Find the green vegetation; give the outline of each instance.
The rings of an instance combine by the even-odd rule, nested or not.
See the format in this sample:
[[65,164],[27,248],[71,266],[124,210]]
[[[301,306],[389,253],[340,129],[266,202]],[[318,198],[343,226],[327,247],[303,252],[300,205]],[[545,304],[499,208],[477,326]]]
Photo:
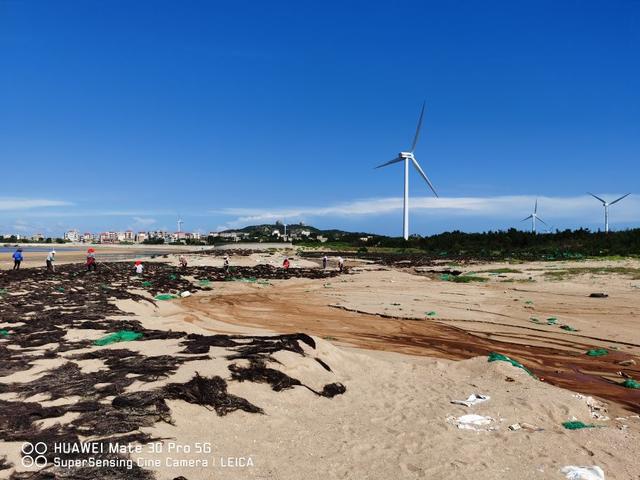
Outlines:
[[522,271],[520,270],[509,268],[495,268],[497,269],[483,270],[482,270],[475,273],[486,273],[497,274],[518,273],[522,273]]
[[488,278],[479,277],[471,275],[459,275],[457,276],[449,274],[440,274],[440,279],[444,281],[448,281],[456,283],[461,283],[482,282],[486,282]]
[[622,267],[604,267],[572,267],[564,269],[553,270],[545,271],[544,274],[548,279],[560,281],[568,278],[574,276],[590,274],[591,275],[611,275],[616,274],[629,276],[634,280],[640,280],[640,269],[636,268]]

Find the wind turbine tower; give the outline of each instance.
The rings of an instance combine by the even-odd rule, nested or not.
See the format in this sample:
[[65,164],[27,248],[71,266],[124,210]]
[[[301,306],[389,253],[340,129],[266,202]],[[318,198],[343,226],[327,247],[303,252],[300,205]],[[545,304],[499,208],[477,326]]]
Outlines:
[[182,229],[183,220],[182,220],[179,215],[177,222],[178,229],[177,232],[180,233],[181,233]]
[[548,226],[548,224],[541,219],[537,213],[538,204],[538,200],[536,199],[534,207],[534,210],[532,214],[522,220],[523,221],[525,221],[531,219],[532,221],[532,233],[536,234],[537,233],[536,228],[536,221],[538,220],[545,225]]
[[397,157],[377,167],[378,168],[404,161],[404,186],[403,209],[403,238],[408,241],[409,235],[409,166],[411,162],[415,168],[423,178],[436,197],[439,197],[431,182],[417,161],[414,154],[422,125],[424,112],[425,108],[425,104],[423,103],[411,149],[408,151],[400,152]]
[[631,194],[628,193],[611,202],[608,202],[601,198],[593,194],[588,192],[592,196],[601,202],[604,208],[605,233],[609,233],[609,207],[614,204],[620,201]]

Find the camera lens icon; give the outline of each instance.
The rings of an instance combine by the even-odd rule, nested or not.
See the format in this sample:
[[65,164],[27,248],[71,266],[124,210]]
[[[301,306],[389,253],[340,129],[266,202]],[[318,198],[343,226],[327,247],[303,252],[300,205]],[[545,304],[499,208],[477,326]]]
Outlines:
[[34,466],[39,467],[45,467],[47,464],[47,460],[44,455],[48,449],[47,445],[43,442],[38,442],[34,444],[30,442],[26,442],[22,444],[21,450],[23,455],[21,462],[24,467],[29,468]]

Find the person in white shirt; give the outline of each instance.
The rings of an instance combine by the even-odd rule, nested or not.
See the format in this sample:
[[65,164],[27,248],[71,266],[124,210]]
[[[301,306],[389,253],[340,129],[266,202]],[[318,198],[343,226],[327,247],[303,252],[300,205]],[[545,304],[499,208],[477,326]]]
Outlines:
[[55,250],[51,250],[48,255],[46,259],[46,265],[47,271],[54,272],[55,272],[55,268],[54,264],[55,258]]
[[135,264],[135,271],[138,275],[142,274],[144,269],[143,265],[141,261],[136,261]]

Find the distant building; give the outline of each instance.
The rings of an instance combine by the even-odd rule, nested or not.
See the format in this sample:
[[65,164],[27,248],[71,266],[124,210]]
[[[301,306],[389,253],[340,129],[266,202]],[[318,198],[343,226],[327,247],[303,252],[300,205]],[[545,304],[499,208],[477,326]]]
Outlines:
[[43,234],[39,233],[35,233],[37,234],[32,235],[31,240],[35,242],[44,241],[45,238]]
[[148,237],[146,232],[138,232],[135,237],[135,241],[138,243],[143,243]]
[[94,236],[93,234],[89,232],[85,232],[82,236],[82,242],[85,243],[93,243],[94,241]]
[[66,232],[65,232],[64,236],[64,240],[70,241],[75,243],[80,242],[80,234],[78,230],[73,229]]
[[99,242],[102,243],[117,243],[118,241],[118,233],[116,232],[101,232],[99,236]]

